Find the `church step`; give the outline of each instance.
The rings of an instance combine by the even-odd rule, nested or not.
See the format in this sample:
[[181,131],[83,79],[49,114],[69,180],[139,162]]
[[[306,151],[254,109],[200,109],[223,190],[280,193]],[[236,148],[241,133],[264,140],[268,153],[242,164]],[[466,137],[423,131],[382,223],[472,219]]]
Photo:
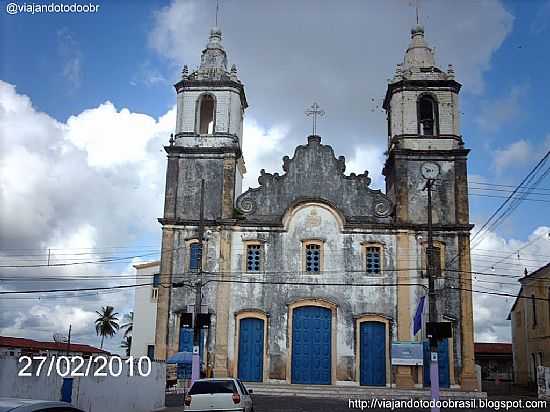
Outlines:
[[[280,384],[246,383],[247,388],[252,389],[256,395],[287,396],[296,396],[316,398],[358,399],[375,398],[412,399],[430,399],[430,393],[429,389],[405,389],[364,387],[347,385],[298,385]],[[441,398],[463,399],[482,398],[486,398],[486,394],[482,392],[468,392],[456,390],[441,390]]]

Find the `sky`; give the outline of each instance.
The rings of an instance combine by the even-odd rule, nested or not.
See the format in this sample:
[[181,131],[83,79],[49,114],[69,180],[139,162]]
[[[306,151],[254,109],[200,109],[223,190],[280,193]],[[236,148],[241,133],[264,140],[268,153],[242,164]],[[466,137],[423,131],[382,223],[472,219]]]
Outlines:
[[[158,258],[161,228],[156,219],[162,215],[166,158],[163,149],[175,127],[175,84],[184,64],[196,69],[215,18],[216,1],[99,1],[96,13],[7,13],[7,1],[2,0],[0,14],[0,267],[0,291],[131,285],[134,263]],[[388,82],[404,55],[415,20],[414,1],[282,1],[221,0],[219,18],[229,62],[237,66],[250,105],[245,114],[243,150],[247,171],[243,188],[256,187],[260,168],[281,173],[282,157],[304,142],[312,127],[303,111],[316,100],[327,114],[318,122],[318,134],[340,155],[346,156],[346,173],[369,171],[374,189],[386,189],[382,173],[386,147],[386,120],[381,105]],[[548,112],[550,1],[424,1],[420,2],[420,20],[441,69],[452,63],[461,85],[461,127],[466,147],[471,149],[468,167],[471,188],[482,183],[516,186],[550,147],[550,120]],[[0,298],[0,334],[50,340],[53,333],[66,331],[71,323],[74,341],[99,345],[93,324],[100,306],[112,305],[121,316],[134,308],[132,288],[106,292],[5,295]],[[472,256],[474,269],[515,276],[534,270],[550,260],[548,207],[550,180],[548,176],[532,198],[546,201],[524,201],[503,223],[482,237]],[[474,293],[476,341],[510,341],[510,324],[505,319],[514,299]],[[479,228],[500,204],[504,196],[509,192],[471,190],[470,204],[471,221]],[[519,291],[515,277],[503,284],[487,283],[487,277],[476,280],[477,290]],[[46,264],[49,253],[50,264],[80,263],[63,266],[12,268],[4,266]],[[106,349],[120,351],[120,334],[106,341]],[[106,259],[100,264],[84,263]]]

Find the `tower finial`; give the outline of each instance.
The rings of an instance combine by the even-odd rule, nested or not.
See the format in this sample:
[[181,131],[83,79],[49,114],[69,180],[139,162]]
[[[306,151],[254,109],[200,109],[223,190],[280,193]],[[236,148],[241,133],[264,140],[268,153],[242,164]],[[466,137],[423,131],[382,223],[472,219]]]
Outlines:
[[416,23],[418,26],[419,22],[419,0],[416,0]]
[[215,22],[215,26],[218,27],[218,22],[219,6],[219,0],[216,0],[216,5]]

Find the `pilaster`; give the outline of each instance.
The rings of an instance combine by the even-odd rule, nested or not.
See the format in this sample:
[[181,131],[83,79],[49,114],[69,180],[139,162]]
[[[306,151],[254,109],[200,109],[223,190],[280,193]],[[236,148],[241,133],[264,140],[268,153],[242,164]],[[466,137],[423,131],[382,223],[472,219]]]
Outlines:
[[230,366],[228,360],[228,344],[229,322],[231,283],[223,281],[224,280],[230,280],[231,264],[231,230],[223,229],[220,234],[220,258],[219,265],[221,273],[219,277],[222,281],[217,284],[216,301],[215,349],[214,360],[214,377],[227,377],[229,374]]
[[156,321],[155,348],[155,359],[162,360],[166,360],[168,353],[168,333],[170,317],[170,306],[172,286],[172,274],[173,268],[172,264],[174,255],[174,230],[171,228],[163,228],[162,235],[162,247],[160,267],[160,278],[161,286],[158,292],[157,314]]
[[[405,270],[409,267],[409,233],[397,233],[396,249],[397,257],[397,278],[398,282],[397,291],[397,337],[398,341],[411,341],[411,324],[410,301],[410,286],[404,285],[410,282],[409,270]],[[413,376],[413,367],[404,365],[397,366],[396,385],[399,388],[414,388],[415,384]]]
[[473,321],[472,286],[470,256],[470,243],[469,236],[465,234],[460,234],[458,239],[459,249],[459,258],[461,297],[461,339],[462,359],[461,382],[461,389],[470,391],[475,390],[480,390],[475,373],[474,348],[474,328]]

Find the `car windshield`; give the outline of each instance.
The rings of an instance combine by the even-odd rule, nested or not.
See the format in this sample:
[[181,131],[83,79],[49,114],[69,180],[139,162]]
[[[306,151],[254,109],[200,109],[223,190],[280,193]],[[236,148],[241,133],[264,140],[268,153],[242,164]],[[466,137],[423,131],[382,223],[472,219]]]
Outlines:
[[233,393],[237,392],[233,381],[225,380],[213,380],[211,381],[198,381],[193,384],[189,392],[189,395],[205,394],[220,393]]

